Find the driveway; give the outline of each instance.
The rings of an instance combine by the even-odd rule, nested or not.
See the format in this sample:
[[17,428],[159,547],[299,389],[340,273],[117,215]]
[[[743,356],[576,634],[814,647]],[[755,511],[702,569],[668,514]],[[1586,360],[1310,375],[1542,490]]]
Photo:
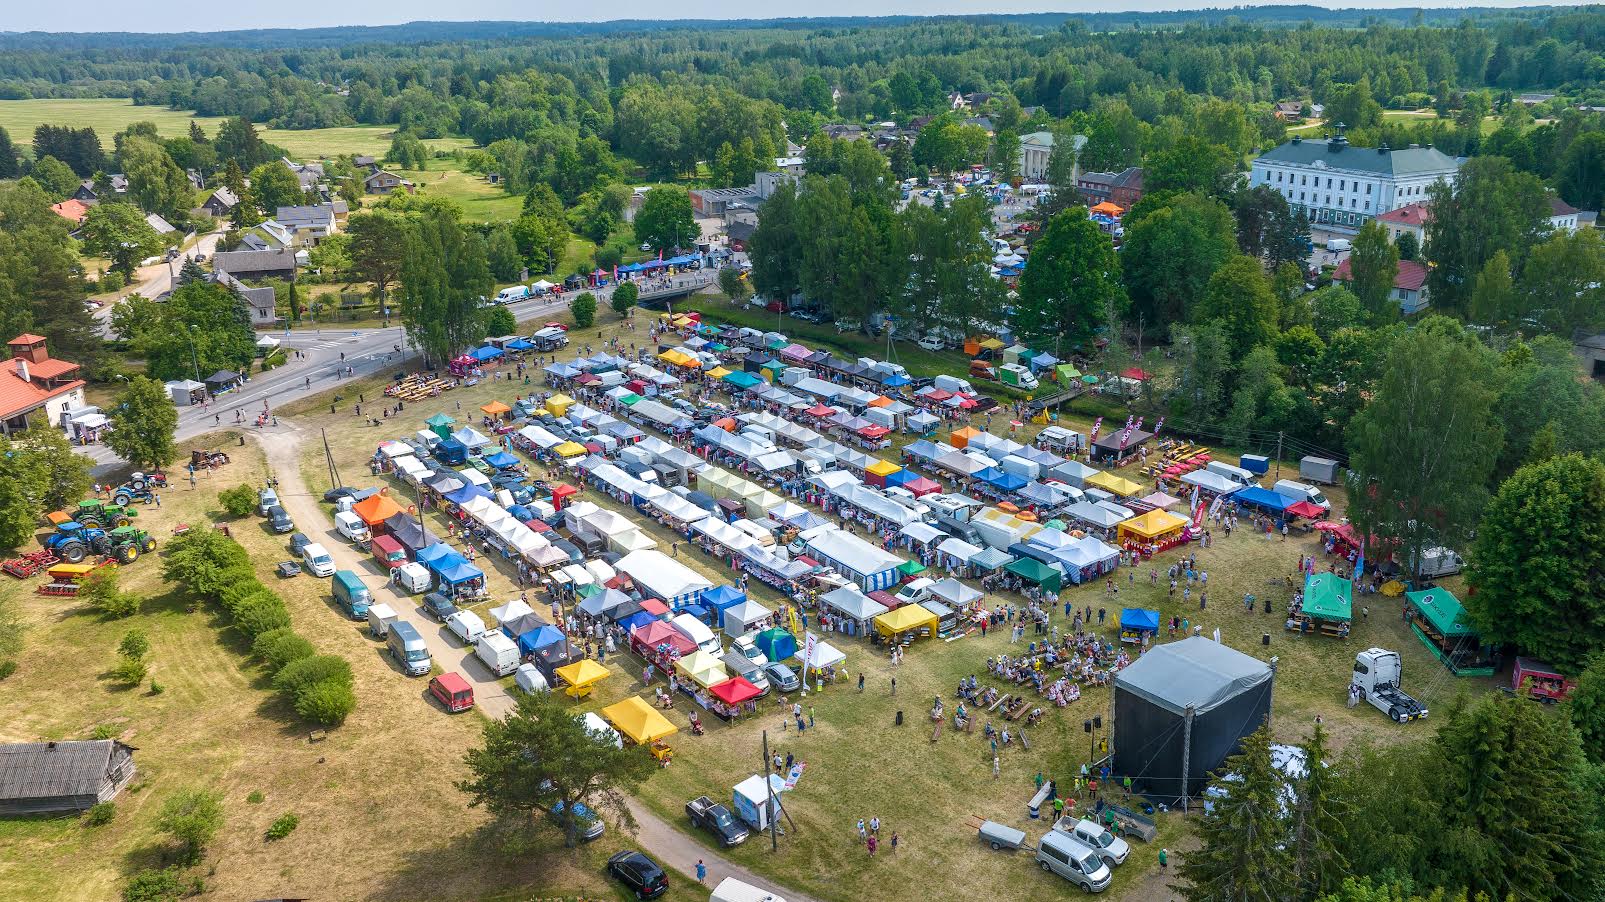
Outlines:
[[[386,573],[371,556],[352,545],[335,531],[328,509],[323,507],[321,496],[313,494],[302,478],[299,463],[301,443],[307,433],[292,423],[283,420],[279,430],[251,434],[263,447],[271,471],[279,479],[278,496],[300,531],[329,550],[337,568],[357,572],[372,591],[374,601],[389,604],[401,619],[413,625],[424,639],[433,660],[445,671],[456,671],[473,686],[476,704],[490,717],[504,717],[513,709],[513,700],[492,672],[451,632],[425,615],[418,605],[422,597],[403,594],[388,582]],[[707,866],[709,887],[731,876],[795,902],[818,902],[813,898],[779,886],[719,856],[632,798],[627,804],[639,827],[635,838],[642,849],[664,864],[693,876],[699,859]],[[422,716],[445,716],[432,702]],[[327,616],[343,616],[332,604]],[[408,679],[391,663],[396,679]]]

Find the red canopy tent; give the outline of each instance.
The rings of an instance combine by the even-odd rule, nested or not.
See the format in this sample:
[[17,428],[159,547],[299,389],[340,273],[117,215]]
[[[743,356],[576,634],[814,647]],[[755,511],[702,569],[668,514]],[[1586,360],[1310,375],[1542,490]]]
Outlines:
[[696,650],[696,644],[679,631],[664,621],[654,621],[635,628],[630,635],[631,644],[639,653],[649,656],[655,656],[659,646],[666,646],[672,651],[681,656],[689,655]]
[[532,531],[536,533],[546,533],[551,531],[552,527],[537,518],[532,518],[522,522]]
[[726,681],[709,686],[709,691],[722,702],[731,705],[737,705],[762,695],[761,691],[753,684],[742,676],[736,676]]
[[953,393],[943,390],[938,389],[933,391],[925,393],[919,396],[931,401],[936,402],[943,402],[953,397]]
[[885,427],[876,424],[863,427],[857,430],[857,433],[867,439],[879,439],[889,434],[890,430]]
[[576,377],[574,381],[579,384],[586,385],[600,383],[601,378],[589,372],[583,373]]
[[657,599],[647,598],[640,602],[641,609],[655,616],[660,616],[669,613],[669,608],[664,603]]
[[809,415],[818,418],[827,418],[835,415],[836,411],[832,408],[822,404],[817,404],[805,411]]
[[1132,379],[1140,381],[1147,380],[1151,375],[1139,367],[1130,367],[1122,371],[1121,375],[1123,378]]
[[1285,514],[1308,519],[1318,519],[1326,514],[1326,510],[1307,500],[1302,500],[1286,508]]
[[644,395],[647,391],[648,386],[644,380],[638,379],[634,379],[627,382],[626,386],[630,391],[639,395]]
[[578,493],[579,489],[573,486],[566,484],[558,484],[552,487],[552,502],[554,507],[558,510],[562,509],[566,500],[570,497]]
[[901,488],[908,490],[917,498],[929,494],[942,492],[942,486],[934,480],[922,476],[902,484]]

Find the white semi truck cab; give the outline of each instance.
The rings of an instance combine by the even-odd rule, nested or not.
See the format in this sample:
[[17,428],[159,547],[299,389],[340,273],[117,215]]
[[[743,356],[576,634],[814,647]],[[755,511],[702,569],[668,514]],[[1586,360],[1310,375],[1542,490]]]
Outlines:
[[1429,709],[1401,689],[1402,663],[1398,652],[1374,647],[1359,652],[1356,657],[1351,682],[1359,697],[1385,713],[1396,722],[1401,723],[1411,720],[1427,718]]

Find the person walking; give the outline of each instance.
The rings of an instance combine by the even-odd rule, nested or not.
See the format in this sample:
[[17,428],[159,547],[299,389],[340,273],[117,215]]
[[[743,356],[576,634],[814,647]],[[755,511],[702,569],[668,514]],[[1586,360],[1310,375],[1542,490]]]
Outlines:
[[866,821],[862,818],[859,818],[857,822],[857,830],[860,840],[863,841],[867,839]]
[[865,675],[862,670],[858,676],[858,684],[857,686],[858,692],[863,693],[865,686]]
[[1164,848],[1160,848],[1158,855],[1158,863],[1161,870],[1163,871],[1168,868],[1168,849]]
[[705,883],[707,872],[706,865],[702,859],[698,859],[696,866],[696,875],[699,883]]
[[896,695],[897,687],[897,680],[895,676],[891,678],[891,695],[894,696]]

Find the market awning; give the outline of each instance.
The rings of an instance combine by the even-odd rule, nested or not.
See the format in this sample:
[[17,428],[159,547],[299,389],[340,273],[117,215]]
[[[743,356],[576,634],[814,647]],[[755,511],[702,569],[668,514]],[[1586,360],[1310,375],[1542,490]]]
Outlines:
[[1036,559],[1026,557],[1012,560],[1004,569],[1008,572],[1019,576],[1023,579],[1048,591],[1057,592],[1061,587],[1062,575],[1059,571]]
[[1163,538],[1178,532],[1189,523],[1188,519],[1158,508],[1119,523],[1118,528],[1120,536],[1134,535],[1145,540],[1153,540]]
[[591,685],[609,676],[611,672],[604,666],[587,658],[555,669],[555,674],[571,686],[576,687],[582,687]]
[[760,696],[762,692],[748,680],[738,675],[724,682],[715,684],[708,687],[708,691],[725,703],[731,705],[738,705],[746,701]]
[[1335,573],[1325,572],[1309,576],[1306,580],[1302,611],[1311,618],[1346,621],[1352,619],[1352,581],[1338,577]]
[[490,416],[500,416],[510,412],[511,408],[507,405],[499,401],[493,401],[480,407],[481,411]]
[[894,636],[928,627],[931,637],[936,637],[939,627],[939,619],[936,614],[918,604],[909,604],[876,616],[873,621],[877,629],[885,636]]
[[660,713],[640,698],[632,696],[620,702],[602,709],[601,713],[610,723],[637,744],[645,745],[674,734],[678,729]]
[[1407,599],[1439,634],[1447,638],[1476,636],[1476,630],[1469,624],[1463,606],[1453,594],[1443,587],[1404,593]]

